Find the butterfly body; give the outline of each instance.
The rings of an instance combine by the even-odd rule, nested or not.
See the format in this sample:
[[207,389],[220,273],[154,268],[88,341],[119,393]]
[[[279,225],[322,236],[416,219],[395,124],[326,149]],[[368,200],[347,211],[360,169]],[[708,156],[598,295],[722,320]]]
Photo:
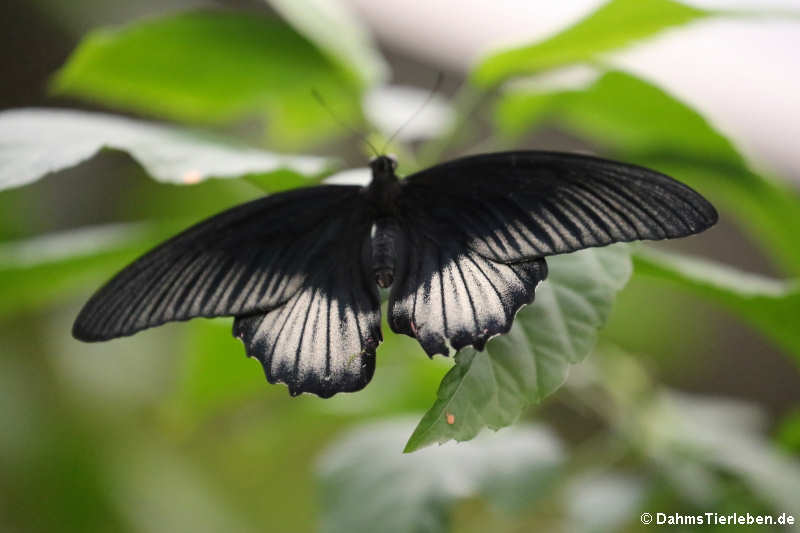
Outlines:
[[403,231],[398,222],[392,218],[380,218],[375,221],[372,227],[370,238],[372,269],[375,277],[375,281],[380,288],[388,288],[392,285],[399,262],[403,257],[405,241]]
[[371,161],[372,180],[366,187],[327,185],[298,189],[262,198],[225,211],[194,226],[152,250],[117,274],[88,301],[75,322],[73,336],[86,341],[108,340],[171,321],[200,317],[235,316],[233,334],[242,340],[248,354],[261,360],[269,382],[285,382],[293,395],[308,391],[323,397],[363,388],[373,376],[377,348],[381,341],[379,288],[389,289],[387,319],[390,329],[415,338],[429,356],[471,345],[480,350],[491,337],[508,331],[519,308],[533,301],[536,286],[547,277],[546,256],[617,242],[681,237],[702,231],[717,222],[716,210],[700,195],[677,181],[649,169],[586,156],[549,152],[521,151],[472,156],[437,165],[401,180],[396,176],[396,161],[385,155]]
[[401,183],[395,172],[397,164],[395,160],[388,156],[379,156],[371,161],[370,166],[372,173],[372,178],[369,184],[362,191],[368,201],[374,217],[377,219],[397,216],[399,207],[398,202],[401,195]]

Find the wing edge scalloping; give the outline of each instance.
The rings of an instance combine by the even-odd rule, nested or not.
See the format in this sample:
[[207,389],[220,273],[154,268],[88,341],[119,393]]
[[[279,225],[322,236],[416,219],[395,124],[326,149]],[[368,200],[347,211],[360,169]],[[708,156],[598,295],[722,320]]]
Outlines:
[[[472,346],[479,350],[483,350],[487,342],[496,336],[509,332],[520,309],[534,301],[536,291],[543,280],[547,278],[547,264],[545,258],[540,257],[527,261],[519,261],[508,263],[488,258],[466,246],[465,251],[457,260],[462,262],[464,257],[473,254],[483,261],[508,268],[517,278],[523,290],[519,290],[509,302],[505,302],[501,293],[486,275],[482,273],[497,295],[502,311],[500,319],[488,315],[485,320],[492,320],[494,326],[480,333],[480,319],[473,321],[474,327],[466,336],[460,335],[458,331],[436,331],[426,339],[420,335],[422,329],[417,318],[417,307],[420,301],[425,301],[425,296],[419,294],[426,284],[421,280],[414,280],[417,286],[416,290],[410,292],[406,286],[408,273],[414,272],[418,277],[420,270],[420,265],[424,260],[418,256],[415,261],[416,265],[408,265],[402,279],[397,280],[398,284],[391,293],[387,310],[389,327],[393,332],[406,335],[416,339],[421,345],[429,358],[438,353],[448,357],[452,347],[456,352],[468,346]],[[465,281],[464,291],[470,298],[474,298]],[[440,265],[437,276],[441,278],[445,275],[444,269]],[[527,263],[532,266],[531,272],[521,271]],[[438,247],[436,240],[427,235],[424,239],[433,241],[434,247]],[[456,263],[451,259],[448,264]],[[407,307],[414,302],[410,309]],[[431,274],[431,278],[437,277]]]
[[[341,392],[355,392],[364,388],[374,377],[377,349],[383,341],[380,325],[380,306],[371,313],[360,310],[353,310],[352,328],[358,328],[360,350],[350,355],[351,361],[355,361],[355,357],[361,358],[358,372],[353,373],[354,378],[347,381],[345,386],[337,385],[336,380],[327,380],[325,376],[318,376],[312,372],[298,383],[296,367],[303,353],[305,331],[298,340],[293,364],[295,366],[289,378],[280,364],[273,370],[273,362],[277,345],[277,339],[270,341],[267,335],[257,338],[268,315],[292,303],[288,301],[266,313],[259,312],[235,317],[231,334],[242,342],[246,356],[258,360],[261,365],[268,382],[272,384],[283,383],[289,388],[290,395],[295,396],[304,393],[310,393],[326,399]],[[331,307],[338,304],[331,298],[326,298],[327,303],[324,315],[328,323],[325,338],[326,348],[331,346],[330,337],[331,329],[337,326],[330,321]],[[326,349],[324,368],[328,371],[331,354]],[[291,321],[293,310],[286,312],[285,324]],[[363,337],[360,319],[365,321],[363,329],[368,335]],[[342,323],[341,316],[337,315]]]

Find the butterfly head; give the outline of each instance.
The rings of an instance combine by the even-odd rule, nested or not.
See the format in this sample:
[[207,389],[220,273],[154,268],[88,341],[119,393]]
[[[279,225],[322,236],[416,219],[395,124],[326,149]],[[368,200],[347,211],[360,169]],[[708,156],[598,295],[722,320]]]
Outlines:
[[389,155],[381,155],[372,159],[369,164],[372,171],[373,181],[380,182],[384,182],[388,181],[392,182],[397,180],[395,173],[398,164],[396,159]]

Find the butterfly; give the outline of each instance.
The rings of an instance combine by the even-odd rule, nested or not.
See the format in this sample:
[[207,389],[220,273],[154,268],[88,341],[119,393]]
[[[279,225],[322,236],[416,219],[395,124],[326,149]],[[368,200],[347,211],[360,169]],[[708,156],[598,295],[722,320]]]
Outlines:
[[73,336],[84,341],[104,341],[165,323],[200,317],[234,316],[233,335],[243,341],[247,354],[260,360],[270,383],[286,382],[292,395],[308,392],[324,397],[363,389],[374,375],[376,350],[382,341],[380,289],[388,290],[387,321],[392,331],[414,337],[430,357],[471,346],[481,351],[489,338],[509,331],[517,310],[533,301],[536,286],[547,277],[547,256],[620,242],[676,238],[698,233],[714,225],[719,216],[711,204],[688,186],[651,169],[583,155],[538,151],[517,151],[469,156],[440,164],[401,179],[396,175],[397,162],[389,156],[378,156],[370,162],[372,178],[368,185],[321,185],[291,190],[239,205],[202,221],[160,245],[123,269],[89,299],[74,323]]

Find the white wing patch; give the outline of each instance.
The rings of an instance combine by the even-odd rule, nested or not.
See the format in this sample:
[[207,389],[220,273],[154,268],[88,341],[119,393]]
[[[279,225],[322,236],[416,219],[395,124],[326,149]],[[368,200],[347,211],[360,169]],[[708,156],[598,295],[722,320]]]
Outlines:
[[448,344],[458,350],[470,344],[481,350],[489,338],[508,331],[519,308],[533,300],[536,285],[548,275],[544,259],[510,265],[490,260],[464,246],[425,236],[420,233],[411,239],[415,244],[407,260],[403,274],[393,287],[389,302],[389,324],[393,331],[416,337],[429,356],[438,353],[449,355]]
[[353,392],[365,387],[374,374],[376,349],[381,341],[379,301],[376,292],[369,289],[359,276],[347,276],[335,270],[323,272],[305,285],[283,305],[267,313],[237,318],[234,324],[234,335],[242,340],[249,355],[260,360],[270,383],[282,382],[287,384],[292,395],[308,392],[324,397],[329,397],[338,392]]

